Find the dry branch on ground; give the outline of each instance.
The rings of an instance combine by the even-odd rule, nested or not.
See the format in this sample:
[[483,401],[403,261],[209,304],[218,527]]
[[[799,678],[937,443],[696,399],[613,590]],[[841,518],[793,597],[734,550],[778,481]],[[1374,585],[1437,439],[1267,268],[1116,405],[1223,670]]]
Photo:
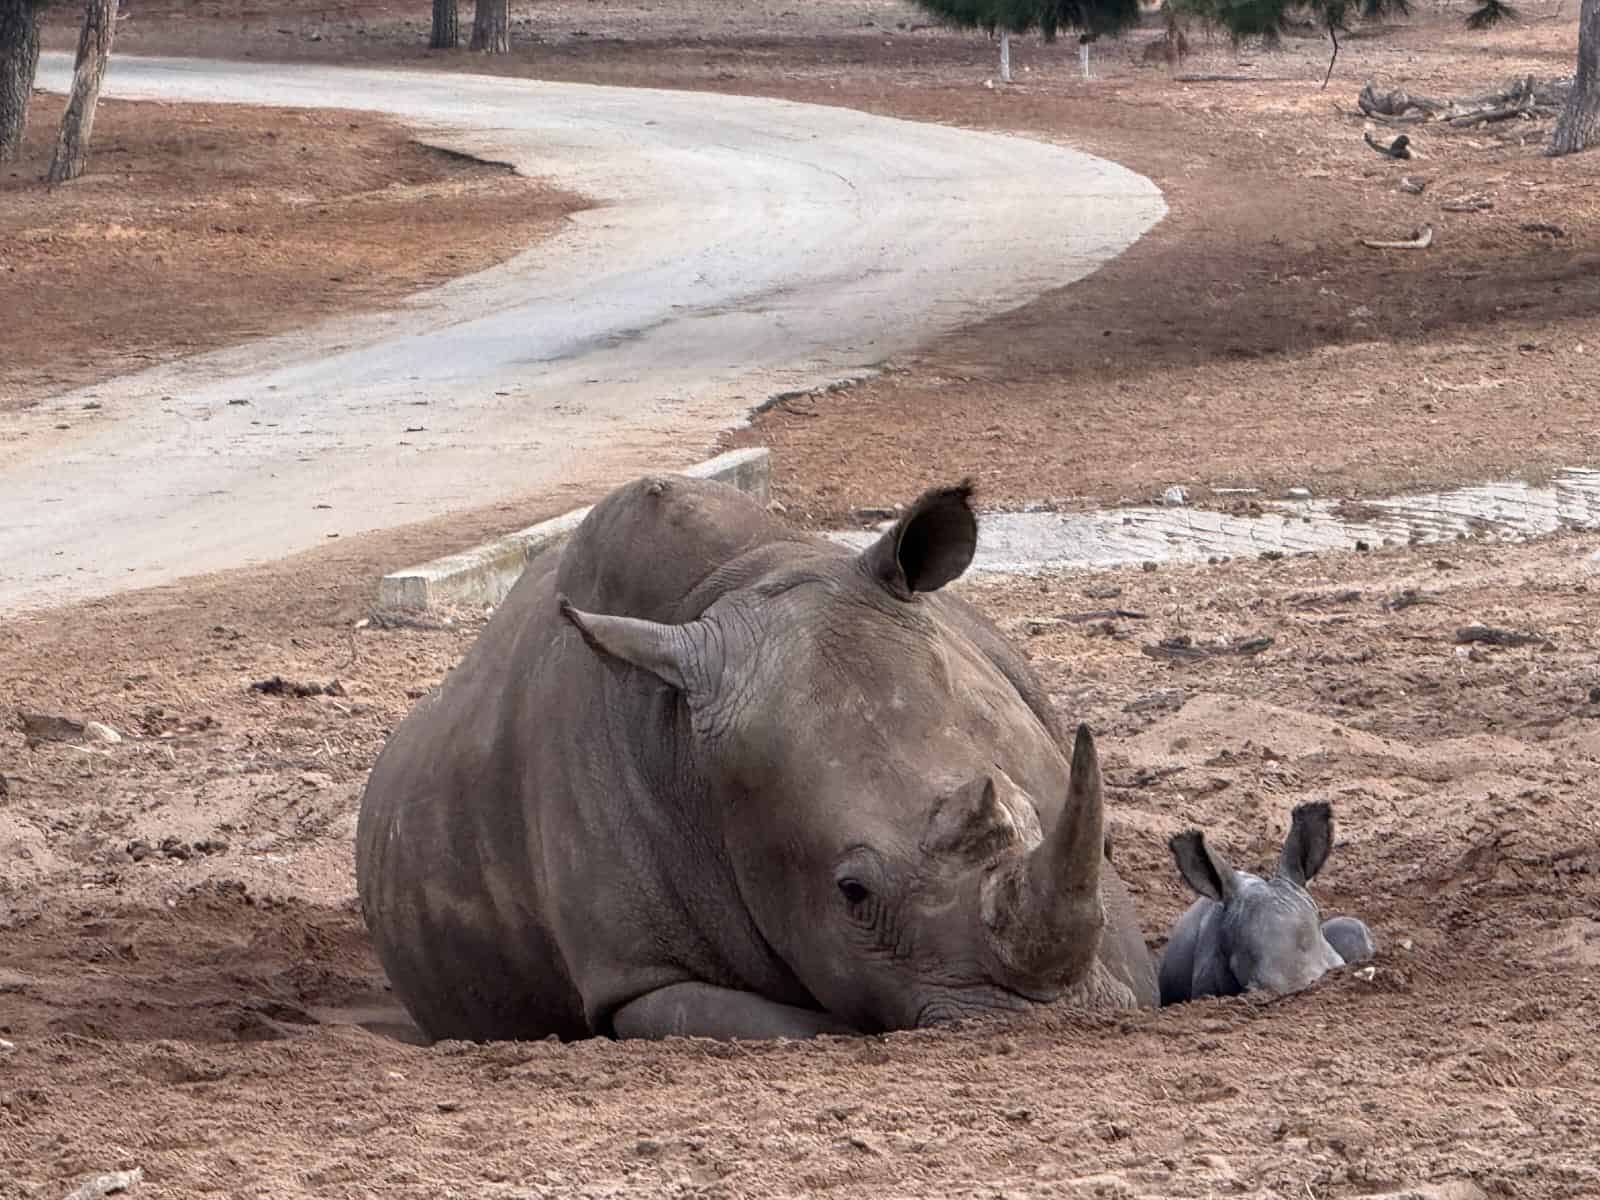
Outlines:
[[1369,80],[1358,95],[1358,105],[1364,116],[1388,124],[1439,123],[1447,127],[1462,128],[1520,117],[1555,117],[1565,103],[1572,84],[1571,78],[1540,80],[1533,76],[1526,76],[1511,81],[1500,90],[1466,97],[1433,97],[1409,93],[1404,88],[1380,93]]

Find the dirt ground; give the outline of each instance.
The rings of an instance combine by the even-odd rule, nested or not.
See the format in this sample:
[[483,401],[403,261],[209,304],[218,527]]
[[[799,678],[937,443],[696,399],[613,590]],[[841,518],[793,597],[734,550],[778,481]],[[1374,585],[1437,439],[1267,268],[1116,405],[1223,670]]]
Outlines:
[[[1199,824],[1243,865],[1264,865],[1297,800],[1332,800],[1341,838],[1315,893],[1326,908],[1364,915],[1384,944],[1371,978],[1349,970],[1288,1001],[1233,1000],[1123,1016],[1055,1013],[1021,1025],[789,1045],[413,1045],[367,946],[353,901],[351,837],[362,780],[388,729],[460,658],[482,621],[468,613],[439,628],[390,627],[371,608],[378,574],[577,503],[577,497],[525,497],[495,509],[338,543],[286,561],[0,624],[0,1197],[58,1197],[92,1173],[140,1166],[148,1196],[544,1196],[1576,1197],[1598,1195],[1600,852],[1594,781],[1600,758],[1600,535],[1566,535],[1523,547],[1491,543],[962,584],[1029,651],[1064,716],[1091,721],[1103,738],[1116,860],[1135,890],[1153,946],[1187,900],[1163,844],[1172,831]],[[425,11],[301,7],[275,6],[167,21],[129,3],[122,48],[364,57],[797,95],[1056,137],[1114,155],[1160,181],[1174,213],[1153,235],[1092,279],[927,352],[868,385],[775,408],[747,437],[775,445],[780,494],[794,519],[812,524],[908,497],[929,480],[975,472],[986,504],[1115,502],[1169,485],[1298,484],[1347,495],[1593,461],[1595,163],[1549,160],[1492,132],[1420,133],[1422,162],[1394,168],[1364,148],[1348,111],[1367,68],[1418,91],[1473,91],[1519,71],[1570,71],[1570,25],[1536,20],[1482,42],[1435,19],[1346,46],[1328,93],[1319,93],[1321,43],[1239,60],[1213,46],[1190,69],[1273,76],[1258,83],[1174,84],[1127,49],[1096,48],[1100,80],[1079,81],[1073,48],[1018,47],[1027,82],[1008,93],[982,87],[991,49],[981,41],[895,27],[917,19],[880,5],[738,6],[701,42],[694,7],[557,3],[521,10],[510,64],[409,50]],[[17,710],[106,723],[120,738],[27,744]],[[1264,652],[1176,662],[1146,652],[1178,633],[1206,646],[1270,635]],[[1357,235],[1399,236],[1427,220],[1440,236],[1427,253],[1365,251]],[[1458,644],[1455,631],[1477,621],[1542,636],[1517,649]],[[303,699],[250,690],[273,676],[340,687]],[[1438,201],[1478,191],[1494,197],[1490,212],[1441,214]],[[827,35],[817,25],[839,13],[874,22]],[[1421,198],[1394,189],[1399,173],[1430,180]],[[1143,617],[1063,620],[1114,605]],[[1533,220],[1562,226],[1559,240],[1521,232]]]
[[64,390],[211,348],[278,333],[338,313],[381,307],[425,286],[500,262],[548,232],[582,200],[493,166],[418,145],[409,130],[366,113],[106,101],[98,111],[89,170],[80,181],[52,190],[42,183],[64,100],[41,94],[33,102],[24,153],[0,172],[0,313],[4,313],[5,353],[0,358],[0,413]]
[[[353,904],[350,846],[360,788],[385,733],[464,651],[480,623],[464,616],[445,629],[364,627],[374,580],[348,548],[7,626],[2,706],[106,722],[123,741],[27,744],[15,727],[0,734],[6,789],[0,804],[0,1036],[8,1040],[0,1096],[0,1195],[56,1196],[93,1171],[143,1167],[147,1195],[474,1195],[1365,1196],[1452,1182],[1434,1196],[1581,1197],[1600,1191],[1592,1125],[1600,1088],[1594,1045],[1600,945],[1600,852],[1592,783],[1600,758],[1600,638],[1592,619],[1600,536],[1568,536],[1521,548],[1488,543],[1204,567],[977,581],[965,590],[1028,649],[1062,711],[1102,731],[1116,859],[1135,889],[1154,945],[1187,900],[1163,848],[1168,833],[1198,824],[1245,865],[1268,861],[1294,801],[1331,799],[1340,841],[1316,892],[1326,908],[1364,914],[1384,943],[1371,979],[1347,971],[1293,1000],[1206,1002],[1153,1015],[1051,1015],[1024,1026],[793,1045],[408,1045]],[[1205,644],[1265,634],[1276,640],[1261,654],[1174,665],[1144,650],[1179,632]],[[1457,645],[1454,630],[1478,621],[1541,634],[1548,642],[1507,651]],[[270,677],[340,686],[335,694],[296,699],[249,689]],[[1110,604],[1146,615],[1103,622],[1059,618]]]

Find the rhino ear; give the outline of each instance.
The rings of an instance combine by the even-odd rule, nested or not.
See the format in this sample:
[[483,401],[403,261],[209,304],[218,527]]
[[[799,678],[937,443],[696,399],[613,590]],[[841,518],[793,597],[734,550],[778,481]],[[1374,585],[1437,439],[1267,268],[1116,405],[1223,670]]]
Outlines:
[[1206,844],[1203,833],[1197,830],[1190,830],[1169,838],[1169,846],[1182,877],[1202,896],[1225,904],[1237,890],[1237,882],[1233,869],[1222,854]]
[[607,657],[618,659],[649,672],[678,691],[689,693],[703,691],[705,682],[711,677],[706,653],[707,639],[702,622],[672,625],[633,618],[586,613],[576,608],[563,596],[558,596],[558,604],[562,617],[574,626],[593,650]]
[[1319,872],[1330,854],[1334,836],[1331,806],[1326,801],[1298,804],[1292,814],[1291,827],[1281,850],[1278,868],[1279,876],[1303,887]]
[[926,491],[894,526],[862,554],[861,561],[867,572],[896,597],[908,601],[917,592],[932,592],[959,577],[970,565],[977,547],[977,522],[971,506],[972,483],[969,479],[956,486]]

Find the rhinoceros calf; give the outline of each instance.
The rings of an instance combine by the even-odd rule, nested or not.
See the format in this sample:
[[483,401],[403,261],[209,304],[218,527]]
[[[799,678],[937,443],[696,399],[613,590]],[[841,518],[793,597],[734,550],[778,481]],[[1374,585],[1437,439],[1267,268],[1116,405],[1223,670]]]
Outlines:
[[665,475],[633,482],[600,501],[566,546],[534,560],[462,663],[395,731],[368,779],[357,832],[358,885],[367,924],[396,993],[429,1036],[475,1039],[612,1036],[790,1037],[899,1029],[1066,1000],[1101,1006],[1154,1005],[1155,975],[1129,895],[1104,854],[1101,783],[1092,737],[1081,729],[1069,764],[1055,717],[1029,669],[986,618],[940,589],[968,568],[978,536],[967,485],[928,492],[877,542],[861,554],[784,529],[751,499],[725,486]]
[[1285,994],[1305,989],[1332,968],[1373,957],[1377,948],[1370,929],[1357,918],[1340,916],[1323,922],[1306,885],[1323,867],[1334,841],[1331,806],[1319,802],[1296,806],[1274,876],[1268,880],[1236,869],[1194,829],[1173,837],[1169,844],[1181,874],[1200,896],[1175,924],[1161,962],[1159,981],[1162,1005],[1211,996],[1226,996],[1257,988]]

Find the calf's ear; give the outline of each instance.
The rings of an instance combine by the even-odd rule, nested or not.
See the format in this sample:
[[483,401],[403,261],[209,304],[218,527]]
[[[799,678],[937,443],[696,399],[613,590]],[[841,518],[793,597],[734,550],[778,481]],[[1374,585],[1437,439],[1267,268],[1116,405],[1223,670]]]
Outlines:
[[900,520],[860,556],[864,570],[892,594],[903,600],[911,600],[916,592],[933,592],[959,577],[969,566],[975,554],[977,541],[977,521],[971,505],[972,483],[968,479],[955,486],[926,491]]
[[1169,838],[1169,846],[1180,873],[1193,889],[1202,896],[1225,904],[1238,888],[1234,871],[1223,855],[1206,844],[1203,833],[1197,830],[1189,830]]
[[1278,875],[1302,887],[1318,873],[1328,858],[1333,843],[1334,833],[1331,807],[1326,801],[1299,804],[1293,811],[1290,829],[1281,850],[1278,868]]

